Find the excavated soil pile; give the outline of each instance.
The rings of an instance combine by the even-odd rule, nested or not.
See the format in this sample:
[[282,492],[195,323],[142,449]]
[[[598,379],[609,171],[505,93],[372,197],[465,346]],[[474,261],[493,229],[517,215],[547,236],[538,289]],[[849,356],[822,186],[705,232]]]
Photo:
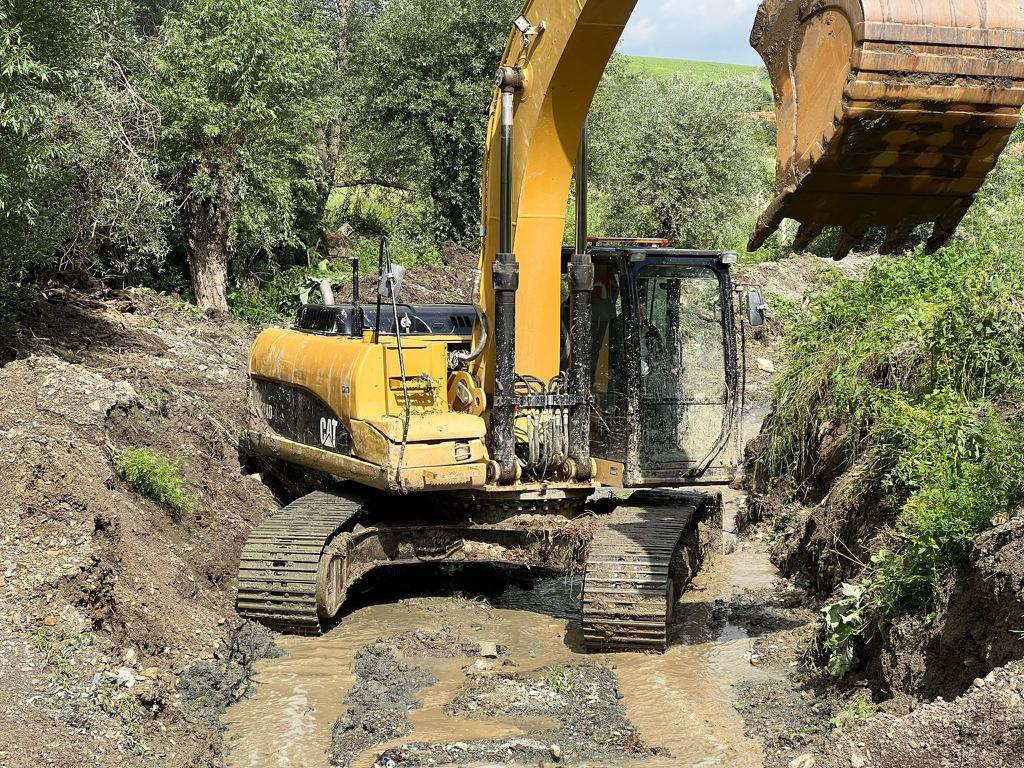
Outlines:
[[930,768],[960,766],[975,768],[1012,768],[1024,765],[1024,676],[1021,663],[1017,662],[993,671],[983,679],[978,679],[967,693],[950,702],[940,700],[923,705],[906,715],[879,714],[835,742],[813,764],[814,768]]
[[[232,585],[240,547],[250,529],[279,506],[265,484],[241,464],[236,446],[245,393],[245,359],[254,331],[236,322],[210,320],[176,302],[145,293],[88,295],[60,288],[38,303],[15,359],[0,368],[0,662],[0,741],[4,766],[142,764],[144,754],[166,766],[211,764],[221,748],[215,724],[178,695],[179,676],[197,662],[230,653],[234,623]],[[194,502],[188,512],[177,512],[133,493],[115,471],[113,457],[132,446],[150,448],[179,463],[185,492]]]

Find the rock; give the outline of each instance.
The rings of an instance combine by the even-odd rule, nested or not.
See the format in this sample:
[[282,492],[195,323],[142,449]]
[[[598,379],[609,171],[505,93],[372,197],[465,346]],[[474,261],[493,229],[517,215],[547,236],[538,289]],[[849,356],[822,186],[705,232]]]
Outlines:
[[562,750],[559,744],[551,744],[549,750],[552,758],[557,762],[561,761],[562,755]]
[[498,648],[496,642],[486,641],[479,641],[478,646],[479,648],[478,655],[483,658],[494,659],[498,657]]
[[481,673],[490,669],[490,664],[482,659],[478,659],[471,664],[464,667],[465,674],[472,676],[472,675]]
[[979,689],[985,687],[986,684],[984,680],[980,678],[976,678],[973,682],[974,687],[979,688]]
[[864,768],[866,762],[864,757],[858,752],[852,752],[850,755],[850,760],[851,768]]
[[816,760],[814,755],[810,753],[805,753],[795,758],[788,763],[788,768],[812,768],[815,764]]
[[43,625],[50,627],[57,625],[58,621],[54,616],[48,616],[43,619]]
[[134,666],[138,659],[138,652],[133,648],[130,647],[123,653],[122,660],[125,666]]
[[138,679],[135,674],[130,668],[122,667],[117,670],[116,677],[116,681],[119,686],[123,686],[127,688],[131,688],[135,686],[138,681]]
[[461,742],[456,742],[451,746],[455,750],[462,751],[464,752],[469,750],[469,746],[467,743],[459,741]]
[[774,363],[770,359],[758,357],[756,360],[756,364],[759,370],[768,373],[775,373],[776,369]]
[[144,676],[150,679],[155,679],[159,677],[159,673],[160,671],[158,667],[148,667],[143,670]]

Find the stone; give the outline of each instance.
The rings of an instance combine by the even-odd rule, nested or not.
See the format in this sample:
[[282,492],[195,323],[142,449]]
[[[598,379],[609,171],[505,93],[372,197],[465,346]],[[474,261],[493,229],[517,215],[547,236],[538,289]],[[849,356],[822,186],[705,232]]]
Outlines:
[[116,681],[119,686],[123,686],[127,688],[131,688],[135,686],[138,680],[135,674],[132,670],[125,667],[122,667],[118,669],[116,676]]
[[486,641],[479,641],[478,646],[478,655],[483,658],[494,659],[498,657],[498,648],[496,642]]
[[759,370],[766,373],[775,373],[776,370],[775,365],[772,360],[766,358],[758,357],[756,360],[756,364]]
[[562,750],[559,744],[551,744],[549,748],[550,753],[552,758],[557,762],[561,761],[562,755]]
[[852,752],[850,755],[850,760],[851,768],[864,768],[866,762],[864,756],[857,752]]
[[812,768],[815,764],[816,760],[814,755],[810,753],[805,753],[788,762],[788,768]]

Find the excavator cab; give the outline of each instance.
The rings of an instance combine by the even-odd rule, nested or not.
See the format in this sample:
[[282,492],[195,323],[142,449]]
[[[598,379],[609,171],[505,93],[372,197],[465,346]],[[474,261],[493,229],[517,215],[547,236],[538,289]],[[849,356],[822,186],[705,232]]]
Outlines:
[[592,302],[593,322],[591,448],[601,482],[629,487],[730,482],[736,472],[737,454],[734,435],[738,406],[738,353],[733,312],[733,287],[729,268],[736,255],[728,252],[638,247],[597,247],[589,250],[595,269],[595,288]]

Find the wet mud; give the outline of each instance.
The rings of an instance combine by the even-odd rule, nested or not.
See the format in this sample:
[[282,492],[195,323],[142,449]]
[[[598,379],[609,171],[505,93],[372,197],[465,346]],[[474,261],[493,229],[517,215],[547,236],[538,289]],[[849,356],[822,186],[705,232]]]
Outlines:
[[[624,653],[586,654],[583,649],[578,615],[579,579],[477,570],[438,574],[392,574],[368,602],[353,607],[331,631],[318,638],[281,637],[278,642],[285,656],[255,665],[256,694],[230,707],[224,717],[228,766],[374,766],[537,763],[648,766],[761,766],[761,743],[745,735],[743,721],[735,708],[734,685],[775,680],[781,673],[757,665],[753,637],[771,631],[752,606],[733,622],[731,605],[745,594],[774,584],[777,576],[761,548],[736,541],[729,522],[744,499],[737,491],[726,499],[726,551],[712,556],[677,604],[668,652],[661,654]],[[378,660],[367,666],[368,653]]]

